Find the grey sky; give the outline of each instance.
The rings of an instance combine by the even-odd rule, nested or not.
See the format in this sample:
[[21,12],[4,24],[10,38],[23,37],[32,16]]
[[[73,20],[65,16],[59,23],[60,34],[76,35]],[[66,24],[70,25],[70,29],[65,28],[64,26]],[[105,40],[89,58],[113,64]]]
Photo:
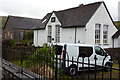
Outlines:
[[[44,17],[47,13],[52,12],[54,9],[54,11],[63,10],[65,9],[79,6],[79,4],[86,4],[95,2],[100,1],[102,0],[0,0],[0,16],[5,16],[9,15],[18,16],[28,17],[35,18],[40,18],[40,19]],[[118,20],[118,4],[119,0],[103,0],[105,3],[113,19],[114,20]]]

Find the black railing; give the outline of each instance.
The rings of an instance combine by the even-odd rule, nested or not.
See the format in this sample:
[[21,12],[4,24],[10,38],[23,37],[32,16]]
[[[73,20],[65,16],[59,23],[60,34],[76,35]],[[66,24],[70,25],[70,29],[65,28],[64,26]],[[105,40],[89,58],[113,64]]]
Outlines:
[[[46,49],[38,48],[38,49],[33,47],[27,48],[28,47],[11,48],[4,48],[4,46],[2,52],[3,59],[4,59],[22,68],[19,69],[21,73],[25,73],[26,72],[25,69],[26,69],[30,76],[29,70],[31,72],[37,73],[35,74],[40,75],[35,79],[42,80],[44,76],[45,79],[54,80],[75,80],[84,79],[88,80],[95,79],[93,80],[102,79],[100,80],[108,79],[110,80],[115,79],[120,80],[120,60],[114,60],[113,67],[108,67],[104,65],[106,63],[104,63],[106,56],[104,58],[102,62],[102,66],[98,65],[97,64],[97,56],[94,57],[94,64],[91,64],[90,61],[89,57],[86,58],[88,58],[88,62],[86,64],[85,59],[85,57],[82,57],[82,61],[79,60],[79,56],[75,61],[75,57],[72,57],[66,56],[66,59],[62,59],[62,55],[57,55],[54,53],[55,52],[48,49],[50,48]],[[78,67],[78,65],[82,65],[82,67]],[[107,69],[107,72],[105,72],[105,69]],[[91,69],[91,66],[95,66],[93,67]],[[87,66],[87,67],[84,66],[88,65]]]

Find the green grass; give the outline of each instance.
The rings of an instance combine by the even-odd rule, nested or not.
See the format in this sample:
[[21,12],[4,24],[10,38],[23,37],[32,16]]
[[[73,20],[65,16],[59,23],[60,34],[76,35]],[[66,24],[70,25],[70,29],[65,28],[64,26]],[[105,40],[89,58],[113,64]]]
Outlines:
[[120,30],[120,21],[116,21],[114,22],[118,29]]
[[119,65],[117,64],[113,64],[114,69],[115,68],[119,68]]
[[21,67],[26,68],[27,68],[26,66],[26,62],[25,64],[26,60],[23,60],[22,65],[20,60],[13,60],[15,61],[10,61],[10,62],[15,64]]

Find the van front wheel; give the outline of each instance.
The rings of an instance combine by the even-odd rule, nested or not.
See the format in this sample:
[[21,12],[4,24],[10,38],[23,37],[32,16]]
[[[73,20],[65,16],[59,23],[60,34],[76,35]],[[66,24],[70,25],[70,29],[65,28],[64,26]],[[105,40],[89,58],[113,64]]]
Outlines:
[[70,76],[72,76],[76,75],[77,71],[77,67],[75,65],[71,65],[69,68],[69,72]]

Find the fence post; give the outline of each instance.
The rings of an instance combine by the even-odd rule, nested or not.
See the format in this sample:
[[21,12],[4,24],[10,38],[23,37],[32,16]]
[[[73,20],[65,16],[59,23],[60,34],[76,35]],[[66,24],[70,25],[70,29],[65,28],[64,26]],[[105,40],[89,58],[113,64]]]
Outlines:
[[56,53],[56,65],[55,76],[55,80],[57,80],[57,64],[58,66],[57,62],[57,58],[58,58]]
[[95,62],[95,80],[96,80],[96,67],[97,59],[96,55],[94,56]]
[[[74,59],[72,55],[72,66],[73,64]],[[73,80],[73,74],[72,76],[72,80]]]
[[106,56],[105,56],[102,63],[102,80],[103,80],[104,74],[103,76],[104,72],[104,62],[106,58]]
[[[110,80],[112,80],[112,65],[110,63]],[[112,57],[111,55],[111,59],[112,61]]]
[[88,56],[88,80],[90,79],[89,73],[90,69],[89,70],[90,66],[90,60]]
[[119,80],[120,80],[120,60],[118,61],[119,63]]

